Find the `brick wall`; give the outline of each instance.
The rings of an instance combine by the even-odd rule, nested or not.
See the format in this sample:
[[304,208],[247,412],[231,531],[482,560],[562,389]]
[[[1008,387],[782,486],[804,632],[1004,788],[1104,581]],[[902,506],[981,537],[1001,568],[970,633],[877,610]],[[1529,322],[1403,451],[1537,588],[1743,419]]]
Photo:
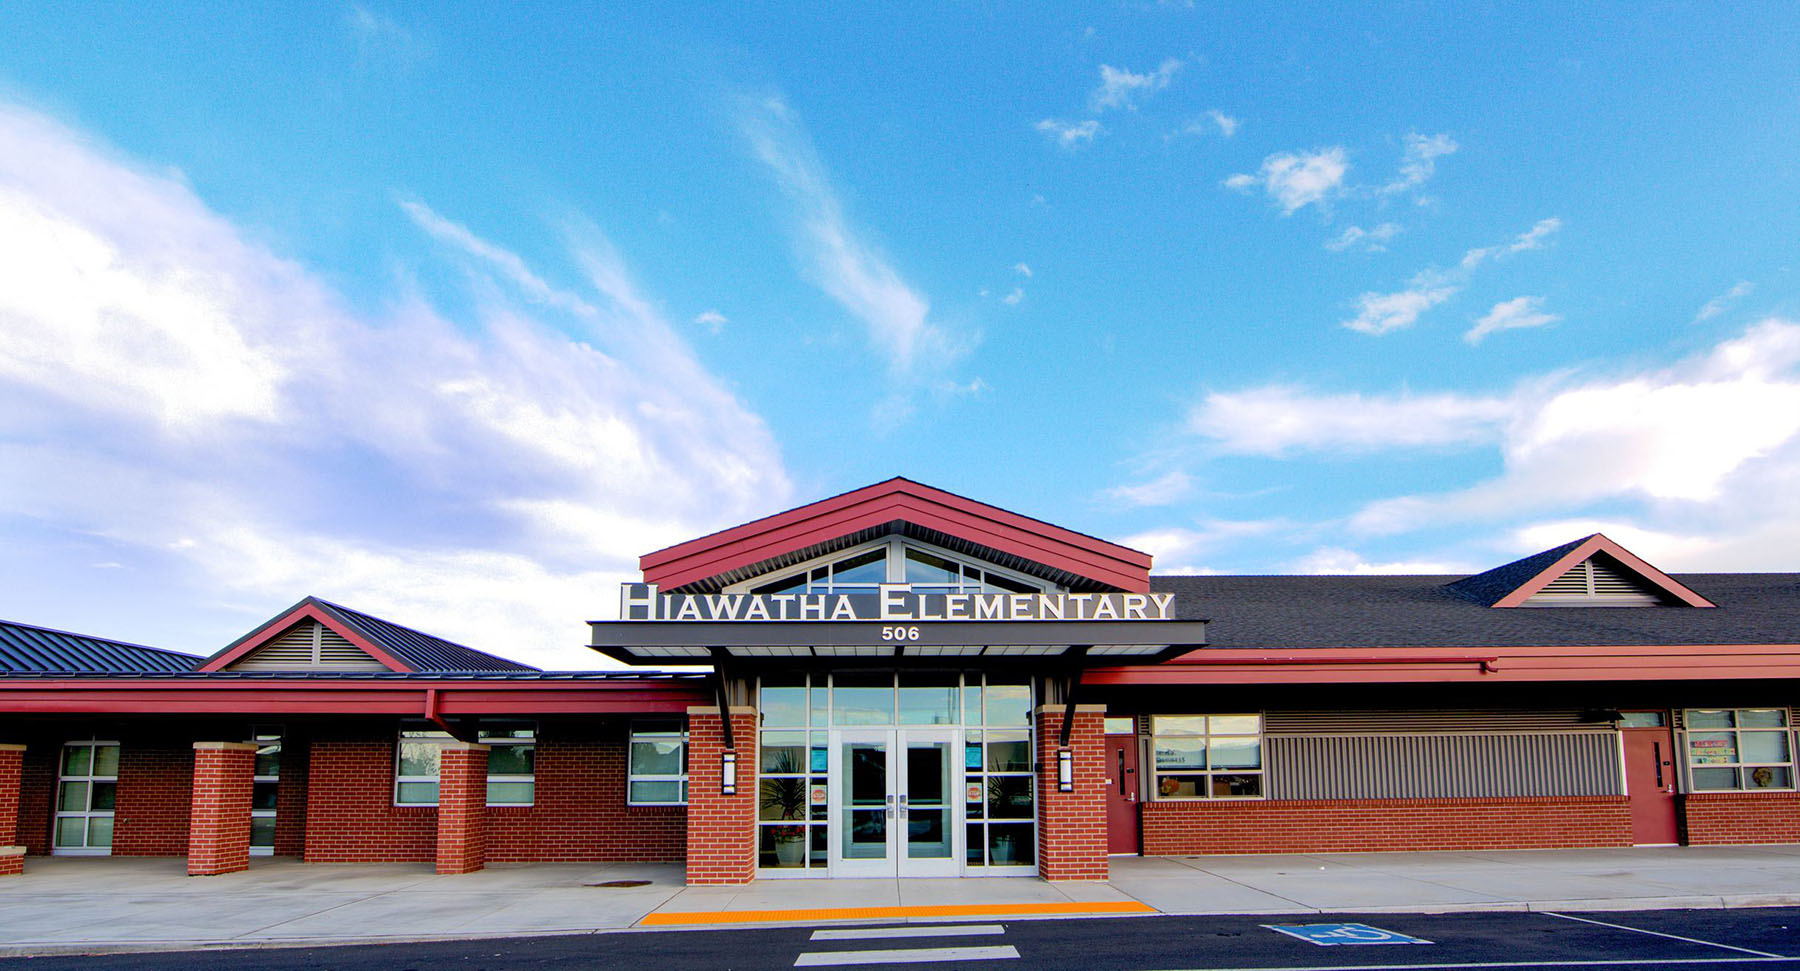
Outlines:
[[16,744],[0,744],[0,876],[18,875],[23,872],[23,847],[15,845],[23,767],[24,746]]
[[1073,792],[1060,792],[1058,785],[1058,753],[1065,708],[1056,706],[1039,709],[1037,716],[1037,758],[1039,765],[1036,796],[1039,875],[1047,880],[1105,880],[1108,875],[1106,777],[1103,724],[1104,706],[1077,706],[1069,741],[1073,759]]
[[119,755],[112,854],[118,856],[180,856],[188,852],[191,791],[195,754],[191,741],[157,737],[144,741],[123,741]]
[[1687,841],[1690,845],[1800,842],[1800,792],[1708,792],[1687,794],[1684,798]]
[[195,742],[193,746],[192,804],[187,855],[187,873],[191,876],[207,876],[240,871],[248,868],[253,765],[256,745],[240,742]]
[[689,805],[687,811],[686,878],[689,885],[748,883],[754,878],[757,804],[756,762],[757,744],[755,709],[747,707],[731,707],[730,715],[738,759],[736,796],[721,795],[721,756],[724,750],[723,722],[718,707],[689,707]]
[[[681,807],[632,807],[625,805],[627,723],[620,721],[540,725],[535,767],[536,793],[533,807],[488,807],[487,862],[681,862],[686,844],[686,813]],[[304,858],[311,862],[431,862],[436,858],[437,808],[393,806],[394,724],[373,722],[330,731],[318,730],[308,744],[304,793],[294,796],[304,804]],[[282,799],[288,798],[290,764],[284,751]],[[277,850],[282,853],[282,822],[278,814]]]
[[462,874],[484,869],[486,860],[488,821],[486,811],[486,791],[488,746],[458,741],[446,744],[441,751],[435,859],[436,873],[445,875]]
[[53,805],[61,754],[61,740],[38,736],[27,741],[22,771],[17,842],[25,846],[28,855],[46,855],[50,853],[53,818]]
[[275,835],[273,853],[278,856],[302,856],[304,848],[308,767],[308,742],[305,734],[289,729],[284,732],[278,777]]
[[1624,797],[1466,799],[1150,801],[1142,806],[1144,853],[1151,855],[1503,849],[1618,846],[1633,845],[1628,800]]

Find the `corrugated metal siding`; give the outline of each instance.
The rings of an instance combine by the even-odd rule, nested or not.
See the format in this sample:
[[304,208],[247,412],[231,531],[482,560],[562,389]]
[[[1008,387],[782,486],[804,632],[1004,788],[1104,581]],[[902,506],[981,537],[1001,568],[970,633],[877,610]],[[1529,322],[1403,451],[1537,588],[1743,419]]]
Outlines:
[[1608,722],[1582,722],[1580,709],[1528,709],[1495,708],[1452,710],[1398,709],[1349,711],[1269,711],[1264,715],[1267,734],[1451,733],[1456,732],[1572,731],[1610,732],[1614,726]]
[[0,622],[0,672],[179,672],[192,670],[201,659],[190,655],[21,624]]
[[1611,731],[1501,733],[1497,734],[1338,735],[1274,736],[1267,738],[1269,795],[1276,799],[1356,799],[1622,795],[1618,740]]

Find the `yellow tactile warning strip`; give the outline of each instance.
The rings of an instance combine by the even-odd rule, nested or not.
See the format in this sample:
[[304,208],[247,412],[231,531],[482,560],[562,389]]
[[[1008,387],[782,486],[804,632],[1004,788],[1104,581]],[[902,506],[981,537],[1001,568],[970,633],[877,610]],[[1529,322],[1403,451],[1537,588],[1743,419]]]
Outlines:
[[1137,901],[1105,901],[1101,902],[1039,902],[1010,904],[996,903],[729,911],[671,912],[650,913],[640,921],[640,925],[684,925],[870,919],[1001,916],[1006,915],[1072,915],[1151,914],[1158,913],[1157,909]]

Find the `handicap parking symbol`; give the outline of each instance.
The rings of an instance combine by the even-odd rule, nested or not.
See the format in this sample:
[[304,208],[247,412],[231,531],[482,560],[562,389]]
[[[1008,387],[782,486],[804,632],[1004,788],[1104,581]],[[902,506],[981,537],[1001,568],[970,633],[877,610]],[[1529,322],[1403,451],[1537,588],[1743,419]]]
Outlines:
[[1262,925],[1268,929],[1322,946],[1353,945],[1431,944],[1430,941],[1360,923],[1324,923],[1300,925]]

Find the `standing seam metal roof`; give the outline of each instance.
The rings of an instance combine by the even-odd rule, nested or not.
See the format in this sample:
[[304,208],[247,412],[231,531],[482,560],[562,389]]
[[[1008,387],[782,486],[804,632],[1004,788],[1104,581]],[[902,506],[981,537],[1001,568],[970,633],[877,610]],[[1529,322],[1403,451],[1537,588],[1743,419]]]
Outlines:
[[8,621],[0,621],[0,672],[14,673],[52,671],[68,671],[122,673],[177,673],[192,671],[202,659],[188,654]]
[[414,670],[421,672],[466,671],[537,671],[535,667],[499,657],[313,597],[307,599]]

